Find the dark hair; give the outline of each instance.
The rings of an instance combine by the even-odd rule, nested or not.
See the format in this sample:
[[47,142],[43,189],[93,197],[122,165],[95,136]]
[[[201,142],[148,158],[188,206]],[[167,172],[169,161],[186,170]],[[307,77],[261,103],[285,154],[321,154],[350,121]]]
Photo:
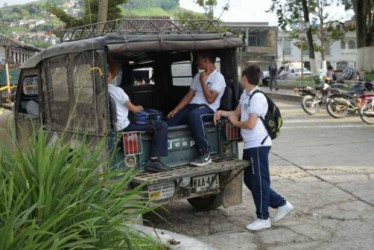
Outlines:
[[250,84],[257,85],[259,84],[261,76],[261,71],[258,65],[251,65],[247,67],[242,71],[242,77],[245,76]]
[[330,64],[327,68],[329,70],[333,70],[333,68]]
[[201,50],[197,52],[197,56],[199,57],[206,58],[212,63],[214,64],[216,61],[216,55],[210,50]]

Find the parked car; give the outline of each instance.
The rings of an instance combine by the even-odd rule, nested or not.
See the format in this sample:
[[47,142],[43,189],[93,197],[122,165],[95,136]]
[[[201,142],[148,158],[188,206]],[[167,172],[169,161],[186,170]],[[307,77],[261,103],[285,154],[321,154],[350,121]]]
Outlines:
[[269,71],[262,71],[262,83],[264,86],[268,86],[269,82]]
[[[301,68],[292,68],[294,69],[290,69],[288,76],[291,77],[300,77],[301,75]],[[309,69],[304,68],[303,71],[303,75],[311,75],[311,71],[307,70]]]

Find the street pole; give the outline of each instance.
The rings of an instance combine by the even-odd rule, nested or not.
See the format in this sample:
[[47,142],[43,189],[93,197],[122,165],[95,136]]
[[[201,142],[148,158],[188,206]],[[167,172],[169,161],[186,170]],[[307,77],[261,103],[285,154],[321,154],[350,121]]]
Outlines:
[[11,97],[10,85],[10,81],[9,72],[8,63],[5,63],[5,66],[6,80],[8,95],[8,99],[10,103]]
[[301,54],[301,79],[303,79],[304,64],[303,63],[303,42],[304,42],[303,38],[301,38],[300,42],[301,50],[300,48]]
[[98,22],[100,23],[100,30],[103,30],[105,25],[104,23],[107,21],[108,7],[108,0],[99,0],[98,18]]

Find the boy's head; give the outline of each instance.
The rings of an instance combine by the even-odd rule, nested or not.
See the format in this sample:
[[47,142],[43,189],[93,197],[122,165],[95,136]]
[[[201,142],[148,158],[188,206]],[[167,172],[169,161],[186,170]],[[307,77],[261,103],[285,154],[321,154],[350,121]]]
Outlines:
[[216,60],[216,56],[212,51],[208,50],[200,50],[202,51],[198,51],[197,56],[197,64],[199,69],[206,69],[209,64],[213,64],[214,65]]
[[261,76],[261,71],[258,65],[251,65],[247,67],[242,71],[242,83],[244,87],[251,85],[257,86],[259,84]]

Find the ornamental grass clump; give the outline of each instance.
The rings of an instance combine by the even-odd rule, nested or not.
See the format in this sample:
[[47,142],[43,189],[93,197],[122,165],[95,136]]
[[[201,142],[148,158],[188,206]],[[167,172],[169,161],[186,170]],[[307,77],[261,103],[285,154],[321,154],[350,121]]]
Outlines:
[[136,173],[132,171],[125,172],[108,168],[110,160],[101,156],[106,144],[105,138],[92,150],[85,139],[80,138],[80,143],[76,143],[77,136],[61,138],[47,144],[46,133],[40,130],[30,137],[25,145],[21,146],[15,142],[13,148],[1,147],[0,152],[0,250],[27,249],[163,249],[164,247],[146,235],[130,229],[136,218],[152,209],[144,205],[145,201],[140,187],[129,189],[129,184]]

